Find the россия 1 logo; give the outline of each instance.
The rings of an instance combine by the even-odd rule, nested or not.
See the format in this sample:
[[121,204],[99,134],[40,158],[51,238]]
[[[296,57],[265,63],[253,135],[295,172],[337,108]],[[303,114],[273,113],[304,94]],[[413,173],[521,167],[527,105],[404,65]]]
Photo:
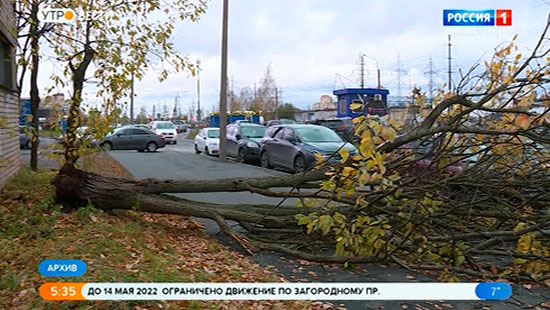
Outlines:
[[487,10],[463,10],[452,9],[448,10],[443,10],[443,26],[512,26],[512,9],[499,9],[495,10],[491,9]]

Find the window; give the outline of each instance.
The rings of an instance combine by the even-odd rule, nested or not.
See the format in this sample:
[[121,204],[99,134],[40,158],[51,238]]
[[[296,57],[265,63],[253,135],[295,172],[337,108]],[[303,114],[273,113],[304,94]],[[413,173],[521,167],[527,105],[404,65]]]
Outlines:
[[13,52],[12,54],[13,49],[11,45],[4,41],[0,35],[0,85],[12,89],[13,87]]
[[274,135],[280,128],[281,127],[273,126],[267,128],[265,133],[264,136],[266,137],[270,137],[270,138],[274,137]]
[[235,139],[236,137],[235,138],[236,134],[236,131],[234,126],[228,126],[226,129],[226,134],[227,138],[230,138]]
[[342,114],[347,114],[347,101],[344,97],[344,99],[340,100],[339,105],[339,113]]
[[207,134],[208,136],[208,138],[219,138],[219,130],[215,129],[211,129],[213,130],[208,130]]
[[265,127],[261,126],[242,126],[241,128],[242,136],[245,138],[262,138],[264,135],[265,131]]
[[293,130],[289,128],[285,128],[283,134],[284,139],[288,141],[294,141],[295,139],[295,134]]
[[284,138],[284,128],[282,128],[278,131],[277,131],[274,137],[276,139],[278,139],[283,140]]
[[325,127],[314,127],[316,128],[308,127],[300,128],[296,130],[298,135],[301,139],[302,142],[342,142],[342,139],[332,130]]
[[132,129],[130,134],[135,135],[146,135],[149,133],[144,130],[138,129]]
[[157,129],[174,129],[175,127],[173,123],[169,122],[158,122],[157,125]]
[[115,131],[115,134],[118,135],[129,135],[131,130],[129,129],[120,129],[117,131]]

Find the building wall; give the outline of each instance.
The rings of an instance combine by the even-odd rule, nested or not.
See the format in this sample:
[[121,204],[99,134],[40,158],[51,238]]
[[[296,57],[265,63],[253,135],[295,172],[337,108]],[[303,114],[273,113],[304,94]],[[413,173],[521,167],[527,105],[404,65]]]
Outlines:
[[0,84],[0,189],[4,186],[5,182],[13,175],[17,172],[20,164],[19,139],[18,135],[19,111],[19,100],[15,82],[15,65],[13,61],[15,54],[16,39],[13,31],[15,28],[15,15],[13,9],[13,1],[9,0],[0,0],[0,48],[2,49],[0,55],[8,55],[2,57]]
[[20,164],[20,155],[18,129],[19,105],[16,94],[7,92],[4,90],[0,89],[0,171],[0,190],[3,186],[9,177],[16,173]]

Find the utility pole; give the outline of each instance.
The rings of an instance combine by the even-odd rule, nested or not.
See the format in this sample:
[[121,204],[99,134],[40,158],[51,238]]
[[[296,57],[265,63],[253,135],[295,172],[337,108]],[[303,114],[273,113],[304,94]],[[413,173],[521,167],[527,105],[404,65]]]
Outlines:
[[364,86],[364,64],[365,66],[364,57],[365,57],[369,58],[375,61],[377,70],[377,88],[380,89],[381,89],[380,73],[380,69],[379,64],[376,58],[372,57],[362,53],[360,53],[360,63],[359,61],[360,67],[361,87],[362,89]]
[[177,119],[178,104],[179,94],[178,92],[175,98],[175,101],[173,110],[172,119],[175,120]]
[[279,118],[278,113],[279,100],[278,93],[278,89],[279,88],[275,87],[275,119],[278,119]]
[[452,85],[451,87],[452,80],[451,61],[451,36],[449,33],[448,38],[448,91],[451,92],[452,92]]
[[256,102],[256,83],[254,83],[253,99],[253,103],[254,109],[257,109]]
[[397,80],[398,98],[399,102],[402,103],[402,99],[401,86],[402,85],[401,78],[401,73],[406,72],[402,69],[402,65],[400,59],[400,53],[398,53],[397,58]]
[[229,106],[228,108],[230,112],[236,112],[232,109],[234,108],[234,104],[233,87],[233,75],[230,82],[228,77],[227,82],[227,86],[229,90],[228,95],[228,100]]
[[202,118],[201,117],[200,98],[200,66],[201,62],[199,58],[196,63],[197,65],[197,119],[199,122]]
[[155,121],[156,119],[156,106],[157,105],[153,104],[153,110],[152,117]]
[[429,76],[428,88],[429,96],[429,100],[432,101],[433,99],[433,95],[434,83],[433,76],[436,72],[433,67],[433,64],[431,56],[429,59],[428,70],[424,72],[424,74]]
[[364,88],[364,61],[363,54],[360,53],[359,57],[360,75],[360,88]]
[[134,122],[134,73],[132,70],[131,77],[131,82],[130,107],[130,123],[133,124]]
[[162,116],[163,120],[167,120],[168,116],[168,109],[166,104],[164,100],[163,103],[163,113],[162,111],[163,115]]
[[220,142],[219,157],[221,161],[226,161],[226,147],[227,139],[226,135],[227,115],[227,60],[228,30],[228,4],[229,0],[223,0],[223,13],[222,34],[221,57],[221,66],[220,89],[220,109],[219,113],[220,119]]

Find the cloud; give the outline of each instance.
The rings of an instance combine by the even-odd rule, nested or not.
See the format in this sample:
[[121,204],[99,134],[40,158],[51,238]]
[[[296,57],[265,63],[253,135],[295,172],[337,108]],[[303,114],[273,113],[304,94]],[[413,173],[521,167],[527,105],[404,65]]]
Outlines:
[[[229,77],[234,79],[236,88],[251,87],[260,80],[267,65],[271,63],[275,79],[283,91],[283,99],[303,108],[316,102],[321,94],[331,93],[334,88],[353,85],[358,79],[358,56],[360,52],[366,54],[366,85],[376,86],[376,60],[381,70],[382,85],[389,88],[392,96],[397,93],[397,55],[400,55],[403,68],[408,74],[402,74],[403,95],[409,88],[409,80],[423,89],[427,88],[428,78],[425,74],[430,57],[437,72],[432,78],[440,84],[446,81],[447,61],[447,35],[451,33],[453,48],[452,71],[464,70],[480,59],[485,59],[491,55],[495,46],[512,38],[515,33],[519,33],[518,43],[525,53],[533,45],[545,22],[549,6],[538,0],[524,1],[438,1],[422,0],[416,1],[352,0],[342,1],[320,0],[279,0],[275,1],[230,1],[229,64]],[[218,104],[220,79],[221,1],[211,1],[206,13],[198,23],[182,22],[176,25],[174,44],[182,55],[188,55],[193,62],[198,58],[202,60],[201,83],[201,103],[208,109]],[[153,73],[137,83],[137,110],[142,105],[151,110],[152,105],[164,101],[172,103],[177,93],[186,111],[196,99],[196,79],[185,72],[172,76],[161,84]],[[442,27],[442,9],[467,9],[508,8],[513,9],[513,27]],[[46,74],[41,74],[41,84],[49,84],[49,79]]]

